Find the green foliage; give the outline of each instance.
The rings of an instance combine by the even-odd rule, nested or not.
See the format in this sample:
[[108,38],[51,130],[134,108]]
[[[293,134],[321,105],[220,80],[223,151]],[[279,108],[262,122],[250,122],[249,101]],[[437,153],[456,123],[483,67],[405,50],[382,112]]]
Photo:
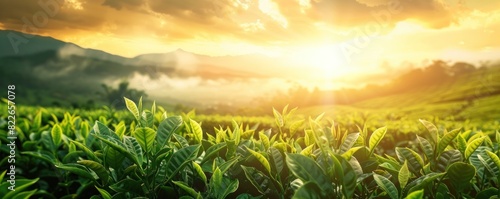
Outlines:
[[377,174],[374,173],[373,176],[378,186],[379,186],[388,194],[391,199],[398,199],[399,197],[398,189],[396,187],[390,180],[385,177],[381,175]]
[[460,162],[456,162],[449,167],[447,171],[448,177],[455,188],[459,196],[465,188],[470,187],[470,182],[475,175],[476,173],[476,169],[471,165],[466,163]]
[[[500,171],[499,144],[500,134],[496,131],[482,131],[466,122],[451,125],[435,120],[419,120],[428,131],[418,131],[416,136],[402,133],[397,127],[355,119],[335,123],[325,114],[309,119],[292,114],[296,111],[285,106],[281,112],[273,108],[273,118],[268,118],[259,125],[246,125],[237,118],[229,118],[226,123],[214,124],[209,120],[202,120],[193,112],[178,116],[168,115],[164,109],[155,105],[149,110],[145,109],[141,99],[136,105],[131,99],[123,98],[128,112],[110,112],[49,113],[41,110],[30,116],[20,116],[19,123],[20,154],[18,168],[20,172],[16,192],[0,192],[14,198],[70,198],[74,197],[93,198],[323,198],[481,198],[498,197],[499,175]],[[5,179],[0,186],[6,188]],[[7,152],[6,148],[0,148],[2,153]],[[212,120],[224,117],[212,116]],[[0,164],[5,165],[6,158]],[[5,171],[0,177],[4,179]]]

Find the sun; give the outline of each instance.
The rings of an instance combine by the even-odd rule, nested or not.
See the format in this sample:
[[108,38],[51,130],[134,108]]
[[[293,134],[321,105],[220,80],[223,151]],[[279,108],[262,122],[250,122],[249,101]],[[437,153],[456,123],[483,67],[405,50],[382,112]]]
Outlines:
[[307,73],[312,78],[317,79],[328,80],[345,74],[348,70],[345,60],[339,50],[338,45],[332,44],[321,44],[317,45],[304,46],[299,49],[301,50],[296,50],[295,53],[292,53],[293,59],[300,63],[302,66],[306,67]]

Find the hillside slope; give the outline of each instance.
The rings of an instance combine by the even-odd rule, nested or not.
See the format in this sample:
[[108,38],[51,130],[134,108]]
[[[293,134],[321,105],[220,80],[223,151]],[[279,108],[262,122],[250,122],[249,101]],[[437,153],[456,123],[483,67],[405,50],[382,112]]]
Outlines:
[[[334,115],[349,112],[355,112],[379,114],[392,114],[394,119],[403,117],[417,119],[431,115],[443,118],[447,117],[459,120],[500,120],[500,80],[500,65],[491,66],[480,68],[471,72],[457,75],[437,83],[421,86],[416,88],[410,87],[394,92],[364,99],[350,103],[346,103],[342,105],[325,105],[304,107],[302,112],[309,115],[315,115],[325,112],[329,115]],[[385,92],[389,86],[379,88],[381,93]],[[417,84],[424,84],[427,82],[417,82]]]

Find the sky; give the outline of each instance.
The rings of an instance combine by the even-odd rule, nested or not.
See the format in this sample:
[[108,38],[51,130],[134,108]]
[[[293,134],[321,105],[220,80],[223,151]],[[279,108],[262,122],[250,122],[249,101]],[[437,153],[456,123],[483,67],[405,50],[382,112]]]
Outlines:
[[391,63],[395,65],[407,61],[417,62],[432,59],[443,59],[449,61],[478,61],[500,58],[500,1],[496,0],[297,0],[96,0],[0,0],[0,29],[7,29],[49,36],[88,48],[92,48],[127,57],[133,57],[140,54],[169,52],[179,48],[194,53],[213,56],[238,55],[256,53],[293,60],[299,63],[305,63],[324,72],[335,70],[343,74],[374,70],[382,63]]

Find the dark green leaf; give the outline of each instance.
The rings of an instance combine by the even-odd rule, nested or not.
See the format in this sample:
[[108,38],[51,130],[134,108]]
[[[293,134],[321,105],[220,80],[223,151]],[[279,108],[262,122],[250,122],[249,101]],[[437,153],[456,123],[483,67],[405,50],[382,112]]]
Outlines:
[[303,184],[295,193],[292,198],[293,199],[320,199],[322,198],[320,194],[322,193],[321,189],[319,187],[316,183],[312,182],[306,182],[308,183]]
[[246,167],[242,165],[241,166],[242,168],[246,177],[250,182],[257,190],[260,193],[264,195],[271,193],[269,192],[274,192],[277,190],[273,184],[270,178],[264,174],[260,171],[252,167]]
[[102,181],[105,186],[108,183],[109,177],[108,173],[104,166],[101,164],[97,162],[90,160],[81,160],[76,163],[78,163],[83,165],[95,172],[97,175]]
[[182,148],[175,152],[172,157],[168,163],[166,173],[166,178],[167,176],[166,182],[168,182],[181,170],[190,162],[196,159],[200,145],[195,145],[183,148]]
[[416,175],[419,175],[421,168],[422,170],[423,165],[423,161],[419,154],[412,150],[408,148],[404,148],[396,147],[396,153],[401,162],[405,162],[403,161],[406,160],[408,161],[408,167],[410,171]]
[[456,162],[462,161],[462,154],[457,150],[449,150],[442,153],[437,160],[437,162],[436,167],[437,171],[443,172],[446,171],[447,167],[453,163]]
[[360,135],[360,133],[350,133],[352,134],[348,134],[340,147],[340,153],[344,153],[351,149],[352,147],[356,142]]
[[323,170],[315,161],[308,157],[298,154],[286,154],[286,162],[289,169],[293,174],[304,182],[315,182],[323,191],[328,192],[333,188],[331,182],[325,174]]
[[164,120],[162,121],[158,127],[156,138],[157,146],[158,150],[166,145],[169,141],[171,136],[180,130],[181,125],[182,126],[183,122],[181,117],[179,116],[171,116],[173,117],[168,117]]
[[447,174],[452,184],[459,192],[463,190],[470,185],[471,187],[470,182],[475,175],[476,171],[476,169],[472,165],[461,162],[456,162],[449,166],[447,170]]
[[391,199],[398,199],[399,197],[398,189],[396,187],[390,180],[383,176],[375,173],[373,175],[374,179],[378,186],[388,194]]

